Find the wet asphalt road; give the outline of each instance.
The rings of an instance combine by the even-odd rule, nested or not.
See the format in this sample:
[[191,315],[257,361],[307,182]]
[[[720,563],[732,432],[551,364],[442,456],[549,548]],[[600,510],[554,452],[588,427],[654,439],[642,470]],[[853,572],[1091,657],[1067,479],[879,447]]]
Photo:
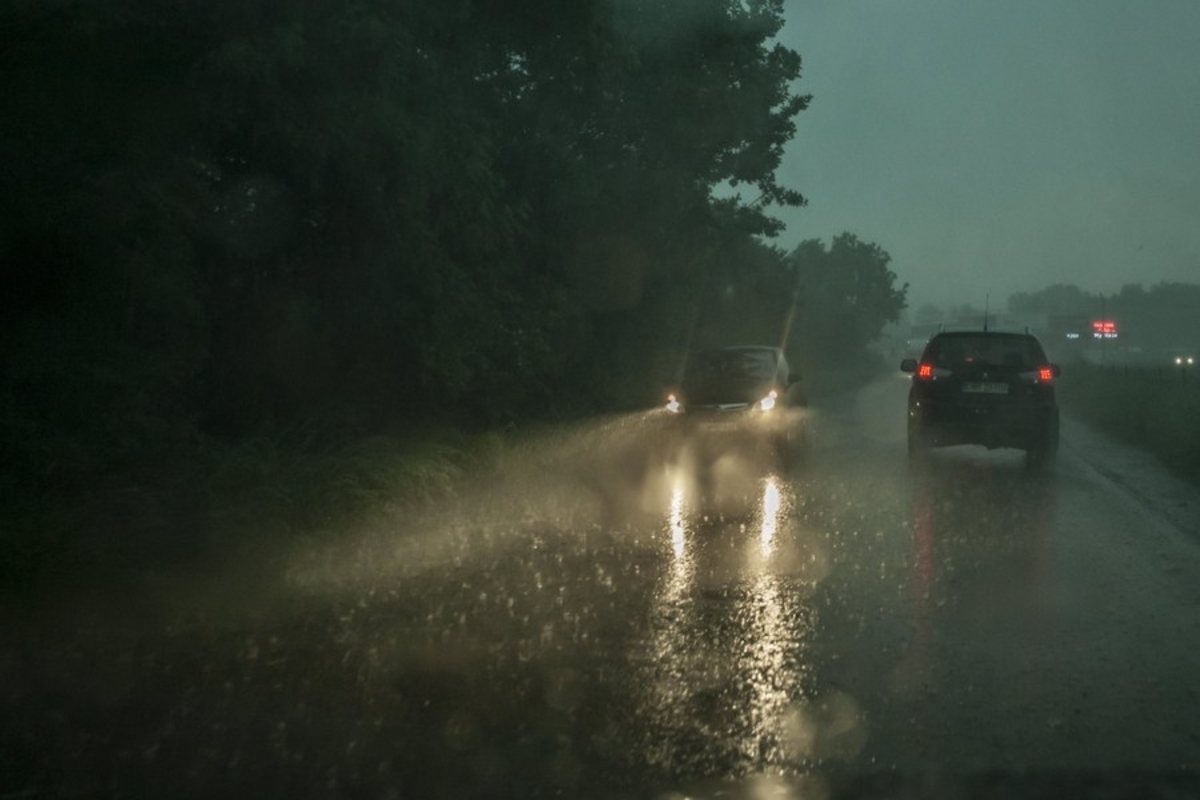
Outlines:
[[461,505],[380,525],[333,549],[302,551],[200,581],[7,614],[1,664],[0,797],[82,796],[477,797],[851,797],[1200,796],[1200,498],[1143,456],[1067,422],[1059,461],[1045,474],[1028,474],[1019,453],[962,447],[938,452],[926,469],[909,470],[904,452],[903,381],[890,378],[813,409],[811,455],[786,472],[724,465],[703,493],[687,472],[650,460],[596,459],[609,439],[640,440],[652,419],[612,420],[550,458],[536,444],[493,485]]

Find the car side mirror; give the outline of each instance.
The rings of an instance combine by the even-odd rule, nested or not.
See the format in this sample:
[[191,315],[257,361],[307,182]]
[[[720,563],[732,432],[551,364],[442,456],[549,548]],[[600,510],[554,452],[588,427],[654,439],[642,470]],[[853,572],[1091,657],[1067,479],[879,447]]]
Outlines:
[[900,367],[901,371],[907,373],[912,373],[916,372],[918,365],[917,359],[907,358],[901,361]]

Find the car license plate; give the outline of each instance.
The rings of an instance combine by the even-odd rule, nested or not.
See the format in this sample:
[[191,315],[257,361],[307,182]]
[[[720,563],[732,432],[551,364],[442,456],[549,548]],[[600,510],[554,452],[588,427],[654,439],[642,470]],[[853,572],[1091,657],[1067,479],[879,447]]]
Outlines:
[[717,432],[724,433],[737,431],[739,427],[738,423],[733,421],[715,421],[713,422],[705,422],[701,424],[701,429],[707,432]]
[[992,382],[968,382],[963,385],[963,392],[967,393],[988,394],[1007,394],[1010,386],[1006,383]]

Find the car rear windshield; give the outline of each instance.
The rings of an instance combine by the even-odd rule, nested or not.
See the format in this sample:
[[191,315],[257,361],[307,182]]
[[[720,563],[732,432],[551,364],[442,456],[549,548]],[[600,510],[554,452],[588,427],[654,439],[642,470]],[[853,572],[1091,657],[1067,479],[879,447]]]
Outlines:
[[1023,368],[1032,368],[1046,363],[1046,357],[1038,341],[1030,336],[1018,335],[983,334],[979,335],[957,335],[936,337],[928,346],[925,359],[938,366],[952,367],[956,365],[969,364]]

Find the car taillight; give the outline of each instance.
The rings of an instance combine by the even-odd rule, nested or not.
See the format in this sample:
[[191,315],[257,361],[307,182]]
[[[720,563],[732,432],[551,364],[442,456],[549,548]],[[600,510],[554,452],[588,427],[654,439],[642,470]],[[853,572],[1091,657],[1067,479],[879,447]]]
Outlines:
[[921,363],[918,367],[915,374],[918,380],[927,381],[932,381],[941,378],[946,378],[952,376],[952,371],[947,369],[934,367],[931,363]]
[[1023,380],[1035,383],[1052,383],[1054,379],[1054,372],[1052,367],[1048,366],[1040,366],[1033,370],[1020,373],[1019,377]]

